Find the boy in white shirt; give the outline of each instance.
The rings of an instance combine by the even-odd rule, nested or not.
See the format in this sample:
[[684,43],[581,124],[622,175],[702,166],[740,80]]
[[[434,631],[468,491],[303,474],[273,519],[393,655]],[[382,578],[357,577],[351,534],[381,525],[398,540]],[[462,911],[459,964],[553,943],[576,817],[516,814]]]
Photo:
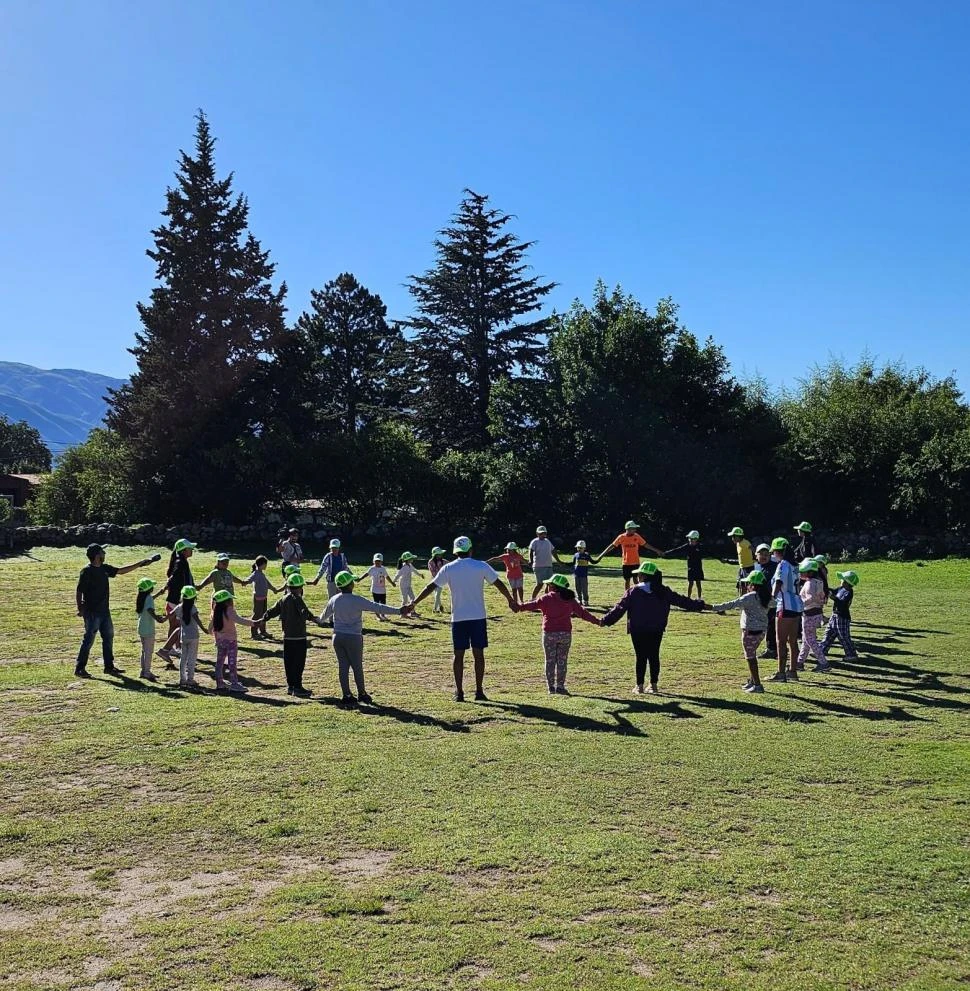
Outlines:
[[[387,591],[386,584],[389,580],[396,587],[396,583],[383,564],[383,555],[378,553],[373,556],[373,565],[358,580],[370,577],[372,598],[374,602],[386,604],[387,598]],[[378,614],[379,621],[387,622],[383,615]]]

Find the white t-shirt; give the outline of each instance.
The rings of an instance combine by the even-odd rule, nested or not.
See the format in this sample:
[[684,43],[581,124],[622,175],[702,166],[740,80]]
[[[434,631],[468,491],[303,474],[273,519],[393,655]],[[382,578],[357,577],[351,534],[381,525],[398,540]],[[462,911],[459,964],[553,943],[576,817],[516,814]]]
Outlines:
[[536,537],[530,542],[529,549],[534,567],[553,567],[553,546],[550,540],[545,537]]
[[459,558],[443,566],[435,576],[433,580],[436,585],[449,588],[451,593],[452,615],[452,623],[486,619],[484,591],[485,583],[492,584],[499,580],[499,576],[493,568],[484,561],[471,558]]
[[371,578],[371,588],[372,594],[386,594],[386,584],[388,576],[388,572],[383,565],[374,565],[365,574]]

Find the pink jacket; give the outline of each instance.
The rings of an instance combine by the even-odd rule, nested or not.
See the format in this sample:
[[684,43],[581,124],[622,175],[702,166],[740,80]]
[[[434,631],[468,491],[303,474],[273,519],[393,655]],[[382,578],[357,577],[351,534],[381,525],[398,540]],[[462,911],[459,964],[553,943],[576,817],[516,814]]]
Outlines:
[[558,592],[553,591],[542,594],[538,599],[518,605],[520,611],[541,612],[543,616],[542,627],[543,632],[572,632],[572,617],[577,617],[595,625],[600,625],[599,619],[582,606],[577,600],[566,600]]
[[805,609],[820,609],[825,606],[826,598],[823,583],[818,579],[812,578],[803,582],[799,593]]

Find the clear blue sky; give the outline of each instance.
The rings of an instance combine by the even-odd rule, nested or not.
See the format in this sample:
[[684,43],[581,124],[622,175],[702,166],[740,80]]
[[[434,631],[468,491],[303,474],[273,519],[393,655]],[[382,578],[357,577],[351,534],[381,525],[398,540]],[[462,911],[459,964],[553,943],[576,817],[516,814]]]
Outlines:
[[833,353],[854,361],[864,350],[956,376],[970,389],[970,58],[970,2],[615,2],[261,2],[21,2],[0,10],[0,52],[4,93],[0,113],[0,359],[127,375],[138,302],[150,294],[154,269],[144,254],[180,149],[191,145],[196,108],[205,109],[218,140],[218,162],[251,201],[251,225],[288,283],[291,318],[305,308],[310,290],[347,269],[384,297],[392,317],[410,312],[404,279],[430,265],[432,239],[469,185],[517,216],[517,232],[538,242],[530,256],[536,272],[559,282],[554,305],[589,297],[596,278],[621,285],[647,303],[672,294],[688,327],[723,344],[737,373],[793,382],[801,370]]

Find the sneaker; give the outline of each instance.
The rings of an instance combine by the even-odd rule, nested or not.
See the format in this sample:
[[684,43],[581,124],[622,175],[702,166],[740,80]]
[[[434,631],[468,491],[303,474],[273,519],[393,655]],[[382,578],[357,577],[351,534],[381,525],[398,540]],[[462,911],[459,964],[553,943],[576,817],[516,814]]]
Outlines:
[[489,701],[486,695],[483,690],[476,690],[474,698],[475,698],[475,701],[483,702],[484,701]]
[[202,687],[196,680],[190,680],[185,683],[185,687],[192,690],[198,690]]
[[799,671],[803,671],[805,668],[805,663],[801,661],[798,661],[796,665],[796,669]]
[[557,693],[557,689],[553,686],[549,685],[551,686],[548,686],[548,694],[552,695]]
[[372,696],[365,692],[359,694],[358,702],[364,704],[369,705],[373,705],[374,703]]
[[456,691],[453,695],[453,701],[458,702],[465,702],[465,697],[463,691]]
[[644,687],[641,685],[635,685],[632,691],[633,695],[644,695]]
[[570,696],[571,694],[566,688],[565,686],[561,686],[556,689],[556,694],[567,696]]
[[777,659],[777,651],[765,650],[760,655],[760,659]]
[[341,708],[348,709],[355,707],[357,703],[357,699],[352,695],[348,694],[343,696],[338,703]]
[[827,663],[821,662],[815,666],[814,673],[825,673],[831,671],[831,665]]
[[91,676],[85,667],[76,667],[74,671],[74,676],[78,678],[90,678]]
[[765,692],[764,687],[760,684],[752,685],[747,691],[752,694],[760,694]]
[[236,693],[245,693],[249,690],[241,683],[237,681],[233,682],[229,685],[229,691]]
[[113,664],[105,665],[104,673],[110,675],[119,675],[124,673],[124,669],[118,667]]
[[140,678],[152,682],[158,682],[158,677],[154,673],[150,672],[140,674]]
[[224,692],[228,689],[224,681],[220,682],[216,682],[215,690],[218,692]]
[[787,681],[798,681],[799,677],[797,671],[788,670],[787,675]]
[[298,686],[292,690],[292,694],[296,697],[303,698],[307,698],[312,696],[312,691],[307,689],[302,686]]
[[748,691],[752,687],[753,683],[749,678],[741,687],[743,691]]
[[655,695],[659,694],[659,690],[656,684],[651,684],[646,687],[645,692],[647,694]]
[[788,678],[785,672],[779,671],[773,674],[768,680],[774,682],[786,682]]
[[179,680],[179,688],[182,689],[186,689],[190,686],[187,682]]
[[157,657],[170,663],[173,656],[173,652],[171,650],[163,648],[159,648],[156,652]]

